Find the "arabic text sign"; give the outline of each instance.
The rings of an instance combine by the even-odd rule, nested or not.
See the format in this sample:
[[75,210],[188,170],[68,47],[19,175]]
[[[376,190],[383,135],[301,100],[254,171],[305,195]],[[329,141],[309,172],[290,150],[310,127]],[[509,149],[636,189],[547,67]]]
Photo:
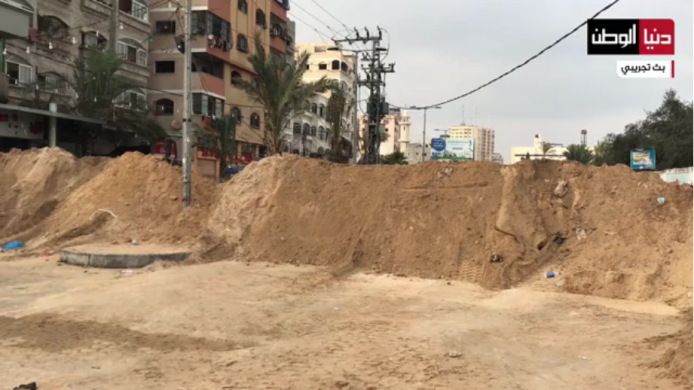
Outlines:
[[589,55],[675,55],[675,25],[673,20],[669,19],[592,19],[588,21],[587,39]]
[[672,61],[617,61],[617,73],[619,77],[624,78],[674,78],[675,71],[674,68],[674,60]]
[[656,162],[655,149],[651,148],[644,148],[642,149],[632,149],[631,152],[630,164],[632,169],[637,170],[656,170]]
[[474,139],[464,139],[439,138],[431,140],[431,160],[455,160],[459,161],[474,160]]

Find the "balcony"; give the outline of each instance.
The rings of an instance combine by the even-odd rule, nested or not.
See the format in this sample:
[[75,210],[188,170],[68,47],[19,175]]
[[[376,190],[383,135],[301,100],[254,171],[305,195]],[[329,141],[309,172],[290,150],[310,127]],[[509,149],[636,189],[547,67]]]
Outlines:
[[193,89],[197,91],[206,91],[221,96],[225,96],[224,67],[224,62],[222,61],[201,53],[194,53],[193,58],[193,66],[192,81]]
[[191,48],[194,53],[206,52],[221,60],[229,62],[229,52],[232,48],[233,44],[230,38],[230,26],[229,22],[210,12],[204,11],[193,12],[192,23],[192,41]]

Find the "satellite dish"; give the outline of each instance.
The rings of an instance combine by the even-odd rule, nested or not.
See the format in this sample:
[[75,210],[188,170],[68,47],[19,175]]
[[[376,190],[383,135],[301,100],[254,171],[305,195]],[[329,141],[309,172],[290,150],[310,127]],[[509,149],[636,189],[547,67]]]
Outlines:
[[171,128],[176,130],[180,130],[182,127],[182,123],[180,121],[176,120],[172,120],[171,124]]

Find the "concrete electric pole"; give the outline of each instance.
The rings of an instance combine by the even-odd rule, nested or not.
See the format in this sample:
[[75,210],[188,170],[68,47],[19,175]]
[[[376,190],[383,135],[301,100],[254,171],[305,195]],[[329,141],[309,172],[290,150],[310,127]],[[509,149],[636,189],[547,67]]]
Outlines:
[[186,0],[184,40],[184,48],[183,101],[184,105],[182,135],[182,197],[183,207],[186,208],[190,206],[192,201],[192,187],[191,182],[192,170],[191,147],[191,135],[192,129],[191,125],[192,109],[191,82],[191,37],[192,15],[192,0]]

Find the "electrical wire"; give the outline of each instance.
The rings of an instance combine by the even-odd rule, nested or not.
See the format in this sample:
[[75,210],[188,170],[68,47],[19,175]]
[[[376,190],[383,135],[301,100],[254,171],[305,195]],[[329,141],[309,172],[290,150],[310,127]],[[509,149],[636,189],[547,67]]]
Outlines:
[[330,41],[332,41],[332,38],[325,34],[321,32],[310,24],[299,18],[295,15],[293,13],[292,17],[297,20],[299,21],[308,27],[312,29],[317,33],[323,42],[323,43],[327,44],[327,43],[324,38],[326,38]]
[[[609,9],[619,2],[621,0],[615,0],[610,3],[601,9],[591,17],[578,25],[570,31],[539,52],[529,58],[522,63],[514,67],[508,71],[470,91],[463,94],[438,103],[419,107],[416,109],[428,109],[433,107],[440,106],[459,100],[472,94],[500,80],[510,74],[523,67],[557,45],[564,40],[573,34],[590,21]],[[409,109],[392,104],[391,106],[402,109]]]

